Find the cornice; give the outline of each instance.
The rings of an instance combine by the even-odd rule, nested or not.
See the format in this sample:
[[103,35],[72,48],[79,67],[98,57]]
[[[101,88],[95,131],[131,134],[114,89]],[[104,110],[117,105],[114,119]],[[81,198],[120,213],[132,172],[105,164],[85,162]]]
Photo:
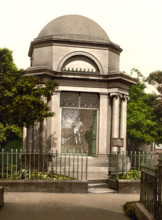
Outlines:
[[107,75],[94,74],[90,74],[74,72],[57,72],[47,68],[48,67],[31,67],[27,69],[25,75],[30,76],[28,75],[32,75],[40,77],[47,77],[51,78],[55,80],[60,79],[72,79],[86,81],[110,82],[120,82],[129,85],[136,84],[137,82],[137,80],[121,72],[111,73],[110,73]]
[[122,52],[122,48],[120,48],[120,46],[116,44],[111,41],[107,42],[98,41],[100,42],[92,41],[88,40],[90,41],[79,40],[59,38],[52,36],[47,36],[49,37],[36,38],[31,42],[29,50],[28,55],[30,58],[32,55],[33,49],[35,48],[48,46],[52,46],[54,42],[55,43],[59,43],[63,45],[68,45],[70,44],[72,46],[76,45],[77,46],[84,46],[88,47],[93,46],[102,48],[106,48],[115,53],[120,54]]

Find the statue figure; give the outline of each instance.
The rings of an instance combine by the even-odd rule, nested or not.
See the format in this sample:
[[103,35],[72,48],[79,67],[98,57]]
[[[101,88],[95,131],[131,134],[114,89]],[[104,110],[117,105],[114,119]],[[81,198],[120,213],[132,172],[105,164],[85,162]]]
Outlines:
[[83,122],[80,121],[80,117],[78,117],[77,120],[74,121],[72,125],[74,129],[74,134],[75,142],[76,144],[80,143],[81,145],[81,132],[83,132]]

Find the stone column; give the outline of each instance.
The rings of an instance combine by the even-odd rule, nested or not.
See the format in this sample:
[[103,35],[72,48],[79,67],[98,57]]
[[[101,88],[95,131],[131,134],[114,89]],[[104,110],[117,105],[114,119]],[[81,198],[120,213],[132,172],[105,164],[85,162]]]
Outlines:
[[34,126],[34,135],[33,140],[34,138],[34,150],[37,151],[38,151],[38,150],[40,147],[40,124],[38,121]]
[[[110,93],[110,98],[112,98],[112,138],[119,138],[119,113],[120,95],[117,93]],[[118,151],[117,147],[111,147],[111,152],[116,152]]]
[[108,107],[108,94],[100,94],[100,107],[99,116],[100,114],[99,119],[99,143],[98,154],[101,154],[102,155],[107,153],[107,125],[108,111],[107,113]]
[[27,152],[27,128],[25,127],[23,127],[23,151],[25,151],[26,150]]
[[123,138],[123,146],[120,150],[120,152],[124,152],[125,154],[126,150],[126,134],[127,118],[127,104],[128,96],[124,95],[123,94],[121,101],[121,110],[120,125],[120,138]]
[[27,129],[27,142],[28,148],[27,146],[28,149],[26,150],[31,151],[33,150],[33,126],[29,126]]
[[40,127],[39,142],[40,144],[39,149],[43,152],[45,153],[47,150],[47,119],[44,119],[44,120],[40,122]]

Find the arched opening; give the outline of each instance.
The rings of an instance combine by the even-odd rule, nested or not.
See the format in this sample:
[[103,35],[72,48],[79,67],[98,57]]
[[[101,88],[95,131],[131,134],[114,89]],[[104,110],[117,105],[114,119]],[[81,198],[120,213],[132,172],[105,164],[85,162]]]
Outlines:
[[63,63],[61,71],[70,72],[77,72],[88,73],[92,73],[99,74],[100,72],[98,67],[94,61],[88,57],[81,55],[76,55],[74,56],[73,56],[69,58]]
[[97,74],[103,74],[103,69],[99,61],[96,57],[89,53],[82,51],[77,51],[70,53],[63,57],[58,67],[57,71],[76,72],[86,73]]

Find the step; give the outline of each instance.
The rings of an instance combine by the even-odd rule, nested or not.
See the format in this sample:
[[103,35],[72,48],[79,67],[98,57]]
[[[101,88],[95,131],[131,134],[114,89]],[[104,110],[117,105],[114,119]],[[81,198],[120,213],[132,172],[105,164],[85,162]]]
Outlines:
[[88,184],[88,188],[90,189],[91,188],[108,188],[108,183],[96,183],[94,184]]
[[91,183],[89,184],[94,183],[108,183],[108,179],[107,178],[103,179],[101,178],[99,179],[90,179],[88,180],[88,184]]
[[92,188],[88,189],[89,194],[90,193],[99,194],[114,193],[117,193],[117,191],[109,188]]
[[89,180],[100,179],[107,179],[108,177],[108,176],[107,172],[101,172],[103,173],[99,172],[88,172],[88,182]]

